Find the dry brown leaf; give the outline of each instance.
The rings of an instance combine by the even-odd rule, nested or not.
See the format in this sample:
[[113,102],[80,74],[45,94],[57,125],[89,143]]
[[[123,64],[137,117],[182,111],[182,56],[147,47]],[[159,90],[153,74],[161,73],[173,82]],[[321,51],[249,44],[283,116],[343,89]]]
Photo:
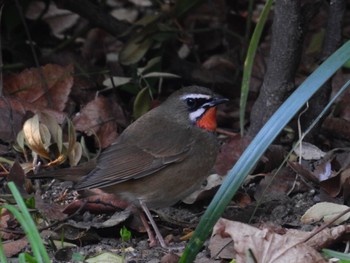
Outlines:
[[16,160],[11,168],[7,177],[7,180],[10,181],[14,182],[17,188],[24,197],[26,197],[27,191],[26,193],[25,186],[25,174],[23,169],[18,161],[19,160]]
[[23,122],[28,112],[34,112],[32,113],[40,112],[44,112],[54,117],[58,122],[58,123],[62,123],[65,117],[64,113],[49,109],[45,108],[41,108],[34,104],[14,98],[10,98],[2,97],[0,100],[0,138],[6,142],[10,141],[14,141],[18,132],[22,129]]
[[162,257],[160,263],[176,263],[178,262],[180,258],[179,255],[177,255],[172,252],[168,253]]
[[73,66],[71,65],[64,67],[52,64],[48,64],[38,69],[36,68],[27,69],[16,75],[8,76],[4,78],[4,94],[8,96],[14,96],[26,102],[35,103],[36,108],[50,108],[59,111],[63,111],[72,87],[73,85]]
[[267,173],[258,184],[254,196],[256,200],[275,200],[279,199],[283,196],[285,196],[292,191],[299,192],[307,189],[303,183],[295,176],[295,172],[291,169],[287,167],[282,167],[275,176],[275,170],[270,173]]
[[327,133],[332,134],[332,137],[337,138],[341,138],[349,140],[350,138],[350,122],[344,119],[335,117],[327,117],[322,124],[322,127]]
[[249,225],[224,219],[220,219],[214,227],[213,235],[220,235],[224,237],[230,236],[233,240],[237,263],[241,263],[246,262],[246,254],[249,248],[256,259],[259,259],[259,263],[286,263],[290,262],[297,263],[321,263],[326,262],[318,252],[307,244],[302,242],[305,237],[301,237],[293,234],[288,234],[282,235],[275,233],[269,229],[259,229]]
[[[340,97],[337,103],[337,117],[339,117],[347,121],[350,121],[350,94],[349,90],[346,90],[344,94]],[[331,80],[332,82],[332,98],[335,94],[335,93],[339,91],[346,81],[350,79],[350,74],[346,71],[342,70],[338,70],[334,75]]]
[[233,137],[221,147],[221,150],[218,156],[216,161],[215,168],[216,172],[220,175],[226,175],[227,171],[232,168],[232,167],[240,157],[247,146],[250,142],[250,139],[246,137],[243,138],[239,135]]
[[3,247],[6,257],[12,257],[18,254],[28,245],[28,241],[26,237],[21,238],[21,239],[13,241],[3,243]]
[[[10,213],[7,209],[3,208],[4,209],[1,209],[0,225],[1,229],[7,229],[10,225],[12,229],[18,226],[18,222],[15,219],[12,213]],[[3,240],[17,239],[22,235],[15,233],[11,232],[1,231],[0,233],[2,241]]]
[[[310,172],[310,168],[305,165],[294,162],[289,161],[288,164],[293,170],[303,177],[315,183],[320,185],[320,186],[329,196],[334,197],[338,196],[340,192],[342,187],[341,180],[340,176],[335,173],[331,168],[331,163],[326,160],[325,162],[321,162],[314,165],[317,168]],[[325,178],[329,178],[325,180]]]
[[234,247],[234,243],[232,242],[232,238],[228,237],[222,237],[219,235],[213,235],[210,240],[208,247],[209,250],[212,258],[217,259],[232,259],[236,257]]
[[73,120],[74,126],[77,130],[90,133],[92,130],[98,136],[102,149],[108,146],[117,138],[117,121],[124,121],[125,119],[123,112],[120,106],[114,102],[106,98],[102,97],[96,97],[93,101],[89,102]]
[[341,174],[341,184],[343,191],[344,202],[347,204],[349,204],[350,190],[350,168],[346,168]]
[[61,206],[55,203],[47,203],[42,199],[40,195],[35,195],[35,200],[36,208],[40,213],[42,215],[47,219],[50,220],[63,220],[68,216],[61,211],[63,211],[65,207],[63,206]]
[[107,194],[99,189],[92,189],[85,192],[79,192],[84,196],[88,196],[84,200],[80,199],[76,200],[71,203],[64,209],[63,213],[68,214],[73,214],[83,205],[85,201],[87,202],[84,207],[84,209],[89,211],[93,213],[109,213],[114,212],[119,209],[124,209],[130,205],[124,201],[117,199],[115,195],[111,194]]

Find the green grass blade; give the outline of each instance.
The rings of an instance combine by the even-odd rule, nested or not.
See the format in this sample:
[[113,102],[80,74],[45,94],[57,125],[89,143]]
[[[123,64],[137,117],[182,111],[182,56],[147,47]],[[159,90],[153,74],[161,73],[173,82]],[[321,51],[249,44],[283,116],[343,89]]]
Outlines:
[[7,263],[7,260],[3,246],[2,240],[0,237],[0,262],[3,263]]
[[328,249],[322,249],[322,253],[327,256],[330,257],[337,258],[341,260],[343,260],[347,262],[350,262],[350,254],[346,253],[344,253]]
[[254,30],[247,52],[246,58],[244,64],[241,92],[240,103],[240,128],[241,134],[243,137],[244,129],[244,124],[246,104],[248,98],[249,88],[253,64],[256,52],[261,36],[264,27],[268,17],[273,1],[274,0],[268,0],[265,4],[261,14],[258,22]]
[[25,254],[23,253],[21,253],[18,257],[18,259],[19,263],[27,263],[25,258]]
[[202,218],[194,234],[180,259],[179,263],[193,262],[197,254],[201,248],[204,242],[211,232],[214,225],[222,214],[225,208],[247,176],[261,157],[268,147],[292,118],[311,97],[350,57],[350,41],[348,41],[315,70],[300,86],[281,106],[273,115],[256,136],[244,152],[233,168],[229,172],[227,177],[210,204]]
[[31,231],[30,227],[27,223],[23,215],[15,206],[9,205],[3,205],[2,207],[6,209],[14,215],[14,216],[21,225],[24,231],[25,232],[29,242],[31,245],[32,251],[34,255],[35,258],[40,262],[42,262],[42,259],[39,247],[37,245],[37,241],[33,236],[31,233]]
[[[8,186],[12,194],[18,205],[19,209],[22,213],[18,213],[24,221],[20,222],[25,231],[30,242],[33,250],[33,253],[36,259],[41,258],[40,262],[51,262],[51,261],[48,255],[45,247],[41,239],[40,235],[34,222],[18,190],[13,182],[8,182]],[[10,205],[6,205],[5,207],[9,210]],[[16,215],[14,216],[18,219]],[[35,254],[34,252],[35,248]]]

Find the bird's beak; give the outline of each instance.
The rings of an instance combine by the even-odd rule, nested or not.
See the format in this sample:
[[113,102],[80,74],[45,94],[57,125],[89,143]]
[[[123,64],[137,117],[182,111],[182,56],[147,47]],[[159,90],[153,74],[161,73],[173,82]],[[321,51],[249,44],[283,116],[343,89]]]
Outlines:
[[226,102],[230,100],[229,99],[220,97],[214,97],[212,100],[204,104],[203,106],[207,108],[215,107],[215,106]]

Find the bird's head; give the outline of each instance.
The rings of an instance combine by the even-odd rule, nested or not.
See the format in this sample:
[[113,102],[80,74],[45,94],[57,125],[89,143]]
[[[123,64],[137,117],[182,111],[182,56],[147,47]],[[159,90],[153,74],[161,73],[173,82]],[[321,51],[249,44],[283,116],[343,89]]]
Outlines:
[[200,128],[210,131],[215,131],[216,127],[216,107],[217,105],[228,101],[228,99],[219,96],[209,89],[207,88],[196,86],[191,86],[179,90],[171,95],[164,104],[171,110],[174,117],[175,118],[180,121],[185,121],[197,126]]

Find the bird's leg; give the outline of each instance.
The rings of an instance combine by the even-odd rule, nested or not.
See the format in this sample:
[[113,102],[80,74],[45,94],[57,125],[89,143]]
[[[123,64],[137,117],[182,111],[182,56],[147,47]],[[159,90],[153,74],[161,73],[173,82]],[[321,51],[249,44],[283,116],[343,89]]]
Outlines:
[[144,213],[141,210],[137,209],[137,212],[147,233],[149,240],[149,246],[152,247],[156,246],[157,245],[157,241],[153,234],[153,233],[146,218]]
[[[150,212],[148,208],[145,203],[141,200],[139,200],[141,208],[142,208],[152,226],[160,244],[162,248],[167,248],[167,246],[162,235],[161,234]],[[154,239],[153,233],[151,233],[151,237],[149,231],[151,232],[150,229],[148,231],[146,226],[146,228],[150,239],[150,246],[152,241],[151,238],[152,235],[153,239]],[[145,220],[145,218],[141,216],[141,221]],[[146,223],[147,225],[147,222]],[[154,240],[153,241],[154,243]]]

